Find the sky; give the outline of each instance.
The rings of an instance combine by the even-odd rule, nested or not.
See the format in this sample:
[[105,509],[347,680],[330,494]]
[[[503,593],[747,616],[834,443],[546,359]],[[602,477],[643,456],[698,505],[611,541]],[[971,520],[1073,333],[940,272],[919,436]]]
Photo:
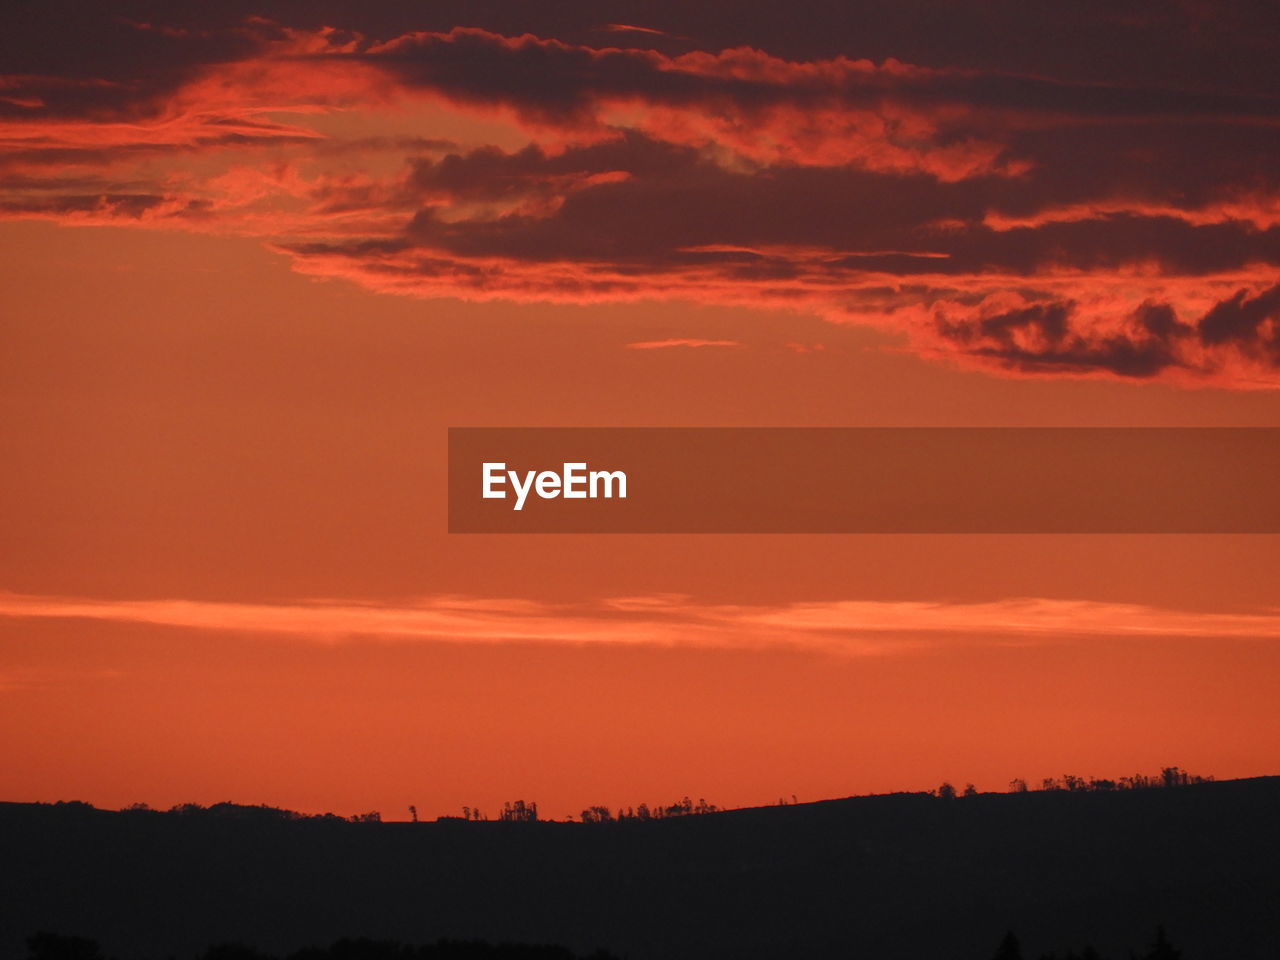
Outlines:
[[0,332],[0,799],[158,805],[226,800],[399,819],[535,799],[545,815],[693,796],[727,807],[974,782],[982,790],[1069,773],[1115,778],[1172,764],[1215,777],[1273,775],[1280,741],[1280,537],[1266,535],[472,536],[446,533],[446,429],[451,426],[1280,426],[1280,23],[1266,4],[1078,4],[1066,9],[998,3],[578,4],[250,4],[26,5],[0,40]]

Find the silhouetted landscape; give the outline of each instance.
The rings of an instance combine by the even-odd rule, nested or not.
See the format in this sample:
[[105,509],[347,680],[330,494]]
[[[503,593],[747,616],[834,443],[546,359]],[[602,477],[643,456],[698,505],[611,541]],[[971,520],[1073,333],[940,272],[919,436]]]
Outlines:
[[1280,0],[648,0],[10,0],[0,24],[0,960],[1280,960]]
[[590,806],[585,823],[538,820],[534,803],[512,802],[494,820],[458,816],[418,822],[382,822],[378,814],[305,816],[274,808],[225,804],[106,812],[81,803],[0,804],[0,950],[5,958],[41,960],[150,960],[156,958],[339,960],[569,960],[581,956],[647,958],[1039,958],[1274,958],[1279,940],[1280,776],[1208,783],[1169,767],[1158,777],[1105,782],[1070,777],[990,795],[945,785],[930,793],[882,795],[734,810],[686,800],[647,815]]

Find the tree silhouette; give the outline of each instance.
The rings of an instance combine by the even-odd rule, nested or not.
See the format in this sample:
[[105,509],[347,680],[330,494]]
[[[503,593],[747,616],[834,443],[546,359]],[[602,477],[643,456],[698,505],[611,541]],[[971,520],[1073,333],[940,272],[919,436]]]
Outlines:
[[1154,941],[1145,956],[1145,960],[1181,960],[1183,954],[1171,945],[1167,938],[1165,928],[1161,925],[1157,927]]
[[1012,931],[1008,931],[1002,940],[992,960],[1022,960],[1020,944],[1016,936]]
[[511,801],[506,802],[500,814],[500,820],[508,822],[533,822],[538,820],[537,807],[536,802],[526,802],[522,800]]

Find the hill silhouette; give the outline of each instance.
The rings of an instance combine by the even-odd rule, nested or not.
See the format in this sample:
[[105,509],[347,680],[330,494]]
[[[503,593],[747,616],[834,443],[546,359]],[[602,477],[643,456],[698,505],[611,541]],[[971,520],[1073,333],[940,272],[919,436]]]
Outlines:
[[598,824],[511,820],[402,823],[297,817],[284,811],[227,805],[214,814],[187,816],[140,811],[106,812],[80,804],[0,804],[0,959],[27,957],[26,939],[39,930],[97,939],[106,957],[194,959],[216,943],[239,942],[276,957],[345,937],[427,944],[443,939],[557,943],[580,955],[601,948],[629,960],[715,958],[944,958],[990,960],[1008,930],[1016,931],[1022,956],[1071,955],[1090,945],[1105,957],[1124,957],[1148,945],[1160,924],[1187,960],[1275,958],[1280,931],[1280,776],[1147,790],[1030,792],[942,798],[925,794],[901,794]]

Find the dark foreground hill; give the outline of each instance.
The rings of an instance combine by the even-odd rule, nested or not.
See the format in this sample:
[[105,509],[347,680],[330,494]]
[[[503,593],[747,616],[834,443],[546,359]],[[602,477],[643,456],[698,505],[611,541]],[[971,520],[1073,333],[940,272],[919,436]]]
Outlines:
[[116,957],[193,958],[214,942],[239,941],[276,954],[355,935],[424,944],[442,938],[561,943],[582,954],[600,946],[631,960],[848,958],[988,960],[1007,929],[1017,931],[1029,956],[1093,945],[1106,957],[1143,949],[1160,923],[1188,960],[1275,960],[1280,947],[1280,777],[1172,788],[1095,793],[1041,792],[942,799],[921,795],[870,797],[636,822],[593,824],[493,822],[364,823],[99,811],[77,805],[0,804],[0,959],[25,956],[24,939],[40,929],[91,937]]

